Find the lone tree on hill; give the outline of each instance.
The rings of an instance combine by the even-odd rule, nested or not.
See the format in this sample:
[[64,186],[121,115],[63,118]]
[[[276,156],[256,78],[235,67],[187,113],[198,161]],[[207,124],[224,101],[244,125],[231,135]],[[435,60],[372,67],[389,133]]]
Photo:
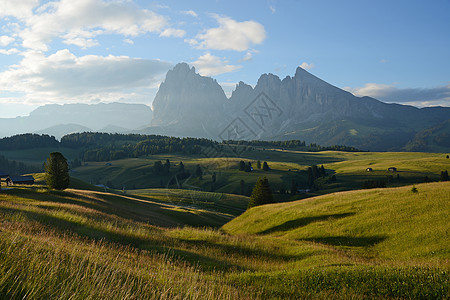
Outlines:
[[271,189],[267,178],[265,177],[263,178],[259,178],[255,185],[251,194],[250,199],[248,204],[248,208],[261,205],[270,203],[274,203],[274,201]]
[[69,173],[69,169],[68,165],[67,160],[60,152],[52,152],[47,160],[44,165],[45,170],[46,174],[45,175],[47,186],[52,189],[61,190],[68,188],[70,180]]

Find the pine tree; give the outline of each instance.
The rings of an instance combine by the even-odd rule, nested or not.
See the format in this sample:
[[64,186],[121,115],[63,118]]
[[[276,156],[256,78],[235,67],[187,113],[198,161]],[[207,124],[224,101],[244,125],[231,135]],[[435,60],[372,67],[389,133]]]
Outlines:
[[265,171],[269,171],[270,169],[270,167],[269,167],[267,162],[265,161],[264,160],[263,167],[264,172]]
[[320,175],[321,177],[325,177],[326,176],[326,172],[324,167],[325,166],[321,165],[320,170]]
[[68,188],[70,182],[69,169],[68,165],[67,160],[60,152],[52,152],[47,160],[44,165],[46,175],[45,175],[47,186],[52,189],[61,190]]
[[261,169],[261,162],[259,159],[257,162],[257,169]]
[[202,177],[203,173],[202,169],[200,165],[197,165],[196,168],[196,176],[199,177],[200,180],[202,180]]
[[314,179],[313,170],[311,167],[308,167],[307,171],[308,175],[308,185],[310,188],[313,187],[315,178]]
[[449,181],[449,178],[448,171],[442,171],[440,177],[440,181]]
[[267,178],[265,177],[263,178],[259,178],[254,187],[249,200],[248,207],[249,208],[256,206],[270,203],[274,203],[274,201],[271,189]]
[[166,161],[164,165],[164,172],[166,173],[170,173],[170,163],[169,159],[166,159]]
[[239,163],[239,170],[241,171],[245,171],[245,167],[246,165],[244,161],[242,159]]
[[178,173],[183,174],[184,174],[185,170],[185,169],[184,165],[182,161],[180,161]]

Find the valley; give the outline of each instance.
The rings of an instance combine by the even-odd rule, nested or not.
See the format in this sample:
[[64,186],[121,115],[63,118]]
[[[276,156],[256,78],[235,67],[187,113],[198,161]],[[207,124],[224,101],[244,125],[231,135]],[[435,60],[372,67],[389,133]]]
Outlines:
[[[390,298],[440,299],[448,295],[448,217],[450,194],[450,182],[439,182],[441,171],[450,169],[450,161],[444,153],[308,151],[275,147],[245,146],[236,144],[216,157],[185,153],[158,154],[100,162],[86,161],[71,169],[71,185],[64,191],[47,190],[43,173],[32,174],[36,180],[33,186],[13,186],[0,190],[0,280],[0,296],[11,298],[31,297],[68,298],[79,294],[83,298],[113,298],[167,299],[180,298],[205,299]],[[36,165],[40,165],[49,151],[61,151],[72,163],[80,154],[80,148],[49,148],[0,151],[4,157]],[[262,175],[268,178],[276,203],[246,209],[251,189]],[[308,186],[308,167],[323,165],[327,176],[315,179],[313,186]],[[366,182],[379,180],[385,182],[386,188],[363,189]],[[171,164],[167,173],[155,173],[155,162]],[[240,171],[241,161],[253,165],[252,171]],[[178,179],[181,161],[189,176]],[[269,170],[258,169],[258,161],[267,163]],[[389,167],[397,167],[396,172],[388,171]],[[199,165],[203,176],[196,174]],[[328,181],[334,174],[336,181]]]

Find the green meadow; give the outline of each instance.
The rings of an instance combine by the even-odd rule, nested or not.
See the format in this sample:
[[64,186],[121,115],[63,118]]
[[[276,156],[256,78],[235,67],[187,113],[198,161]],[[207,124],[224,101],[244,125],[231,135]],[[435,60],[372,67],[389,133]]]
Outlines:
[[[253,208],[236,218],[232,215],[183,205],[183,201],[171,204],[159,202],[162,190],[146,191],[140,195],[121,195],[95,191],[71,189],[62,192],[50,191],[43,186],[5,190],[0,193],[0,298],[25,299],[243,299],[335,299],[388,298],[443,299],[448,296],[448,239],[449,225],[448,221],[450,182],[420,184],[416,185],[417,193],[411,192],[411,186],[393,188],[343,192],[293,202],[267,205]],[[203,196],[213,202],[243,200],[211,193]]]
[[[441,171],[450,170],[450,161],[445,154],[422,153],[322,152],[308,152],[256,148],[241,153],[239,157],[208,158],[200,155],[156,155],[105,162],[87,162],[72,171],[70,188],[64,191],[54,191],[46,189],[44,174],[33,174],[37,181],[32,187],[15,186],[0,190],[0,298],[11,299],[378,299],[446,299],[449,295],[449,221],[450,182],[438,182]],[[329,175],[336,175],[336,181],[322,183],[318,189],[305,193],[281,193],[281,189],[289,190],[293,180],[301,190],[307,187],[307,167],[322,164]],[[248,195],[257,179],[263,176],[268,178],[277,203],[247,209]],[[48,155],[47,148],[35,155],[26,150],[1,154],[14,159],[37,164]],[[154,161],[171,160],[171,172],[157,176],[153,171]],[[366,180],[388,180],[387,188],[361,189]],[[178,181],[174,176],[181,160],[192,176]],[[253,172],[238,171],[240,160],[253,163]],[[269,162],[270,171],[255,168],[257,160]],[[194,175],[197,164],[205,170],[202,178]],[[388,167],[397,167],[396,173],[388,171]],[[70,153],[69,160],[76,157],[77,153]],[[103,184],[109,187],[98,187],[93,184]],[[216,182],[211,181],[215,172]]]

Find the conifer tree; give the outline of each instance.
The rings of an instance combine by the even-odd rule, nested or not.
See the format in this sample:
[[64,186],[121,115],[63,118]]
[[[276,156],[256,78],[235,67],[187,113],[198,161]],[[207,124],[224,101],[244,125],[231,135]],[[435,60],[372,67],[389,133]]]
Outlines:
[[52,189],[63,190],[69,187],[70,180],[68,163],[66,158],[59,152],[52,152],[47,160],[44,165],[45,170],[46,174],[45,175],[47,186]]
[[256,206],[270,203],[274,203],[274,201],[271,189],[267,178],[265,177],[263,178],[259,178],[254,187],[249,200],[248,207],[249,208]]
[[239,163],[239,170],[241,171],[245,171],[246,164],[245,163],[242,159]]

